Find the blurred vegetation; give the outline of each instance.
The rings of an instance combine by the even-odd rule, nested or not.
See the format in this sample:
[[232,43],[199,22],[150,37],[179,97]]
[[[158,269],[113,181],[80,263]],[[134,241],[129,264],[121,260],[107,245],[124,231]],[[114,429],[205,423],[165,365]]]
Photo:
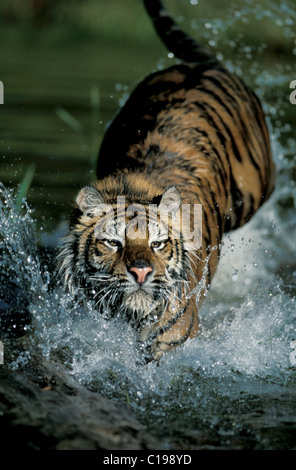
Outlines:
[[[1,108],[0,179],[8,186],[20,185],[19,191],[28,195],[28,202],[35,210],[38,221],[46,230],[55,227],[59,220],[66,218],[78,188],[93,179],[96,155],[106,126],[134,87],[143,77],[155,69],[173,63],[164,47],[158,38],[140,0],[0,0],[1,77],[5,92],[5,104]],[[213,48],[253,85],[259,74],[268,86],[261,90],[267,100],[276,104],[288,95],[288,82],[295,78],[296,37],[294,0],[287,0],[279,5],[277,1],[256,0],[164,0],[165,5],[181,26],[197,39]],[[287,99],[276,118],[277,124],[282,126],[284,121],[291,122],[292,108]],[[293,131],[290,124],[287,128],[287,135]]]
[[[150,44],[155,36],[151,23],[144,11],[142,0],[11,0],[1,0],[0,7],[1,35],[9,34],[9,40],[29,39],[35,36],[38,29],[40,39],[49,42],[57,43],[61,41],[86,40],[90,38],[97,38],[112,43],[120,41],[133,43],[135,39],[142,44]],[[272,8],[271,2],[267,0],[255,1],[238,0],[234,1],[221,0],[167,0],[163,1],[172,15],[189,27],[201,18],[204,24],[213,19],[232,24],[232,28],[226,29],[225,34],[229,39],[246,38],[248,43],[256,47],[261,47],[262,43],[268,44],[269,52],[290,53],[290,42],[289,33],[283,38],[281,21],[274,22],[274,17],[281,8],[280,4],[275,7],[272,15],[267,15],[260,24],[260,28],[254,27],[247,18],[248,10],[253,11],[255,16],[259,18],[263,11]],[[290,1],[291,9],[294,3]],[[233,17],[229,18],[229,12]]]

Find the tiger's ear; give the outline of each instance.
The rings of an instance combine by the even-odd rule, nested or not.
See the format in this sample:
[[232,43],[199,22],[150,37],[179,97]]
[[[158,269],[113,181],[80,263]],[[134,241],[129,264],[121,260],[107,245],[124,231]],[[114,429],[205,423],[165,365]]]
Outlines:
[[176,186],[169,186],[160,198],[160,204],[161,208],[165,209],[173,214],[177,212],[181,205],[181,196]]
[[82,188],[79,193],[76,199],[76,202],[79,208],[83,213],[87,213],[88,215],[92,215],[96,209],[100,204],[104,203],[103,197],[99,191],[93,186],[87,186],[83,188]]

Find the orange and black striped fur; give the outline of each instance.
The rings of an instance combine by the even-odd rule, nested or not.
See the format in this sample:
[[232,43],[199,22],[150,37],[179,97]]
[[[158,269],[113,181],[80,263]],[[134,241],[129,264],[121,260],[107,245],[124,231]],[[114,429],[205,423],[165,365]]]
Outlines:
[[[220,245],[223,234],[245,224],[270,195],[274,185],[274,169],[265,119],[258,98],[240,79],[231,73],[205,48],[197,44],[177,27],[158,0],[144,0],[145,5],[159,35],[168,49],[183,62],[152,74],[139,84],[106,132],[99,154],[96,183],[81,190],[77,198],[77,207],[73,214],[69,233],[63,242],[59,258],[60,270],[69,289],[77,292],[83,291],[100,312],[122,316],[135,325],[148,359],[161,357],[162,353],[196,335],[198,331],[198,313],[204,292],[209,286],[217,267]],[[183,226],[179,237],[174,235],[174,222],[185,218],[184,207],[190,207],[191,227]],[[168,217],[163,217],[158,211],[148,214],[151,206],[166,208]],[[192,228],[202,233],[201,244],[190,236]],[[202,207],[202,219],[193,220],[194,207]],[[134,237],[136,231],[142,236]],[[122,203],[118,207],[118,196]]]

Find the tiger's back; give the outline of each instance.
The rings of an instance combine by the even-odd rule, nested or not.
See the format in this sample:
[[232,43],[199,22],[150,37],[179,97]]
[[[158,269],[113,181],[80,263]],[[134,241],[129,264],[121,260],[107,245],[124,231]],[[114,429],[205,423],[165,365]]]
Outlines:
[[226,70],[219,62],[209,69],[208,64],[188,64],[176,65],[150,76],[137,87],[123,109],[110,126],[103,141],[98,161],[97,175],[99,179],[112,175],[139,172],[158,180],[159,188],[163,186],[162,181],[165,177],[165,185],[179,183],[178,187],[187,202],[194,203],[201,197],[201,193],[205,190],[205,200],[209,197],[203,181],[208,180],[212,193],[222,198],[216,201],[221,210],[225,206],[220,228],[223,232],[237,228],[247,222],[273,191],[274,181],[274,166],[271,153],[268,132],[263,112],[258,98],[241,80]]
[[[134,307],[133,315],[138,316],[139,336],[141,341],[149,345],[150,356],[158,358],[163,352],[195,335],[198,330],[197,314],[205,289],[209,285],[217,267],[220,244],[224,233],[245,224],[270,195],[274,184],[274,171],[267,129],[262,108],[256,95],[238,78],[226,70],[214,56],[177,28],[158,0],[144,0],[146,9],[153,19],[157,32],[170,50],[184,61],[165,70],[153,73],[139,84],[108,129],[100,149],[97,172],[98,180],[91,188],[83,188],[77,199],[77,208],[70,231],[61,251],[61,270],[68,282],[106,299],[106,287],[90,281],[99,278],[94,271],[109,276],[111,288],[107,295],[113,294],[115,309],[124,304],[124,311],[132,311],[132,303],[141,307]],[[166,239],[160,237],[162,220],[156,218],[154,234],[144,233],[141,243],[127,242],[127,234],[119,236],[118,222],[113,217],[104,247],[97,237],[99,218],[96,208],[101,203],[110,204],[116,213],[115,204],[117,197],[126,196],[126,204],[143,204],[146,209],[157,200],[170,205],[172,200],[178,205],[202,206],[202,244],[193,248],[186,240],[186,234],[182,232],[179,240],[172,240],[172,223],[175,213],[170,218],[169,235]],[[139,285],[128,300],[122,291],[135,283],[131,276],[137,272]],[[196,288],[203,278],[204,282],[197,296]],[[119,243],[108,255],[106,248],[110,251],[113,244]],[[110,263],[102,261],[105,255],[110,258]],[[98,304],[107,307],[105,301]],[[120,282],[123,286],[118,294]]]

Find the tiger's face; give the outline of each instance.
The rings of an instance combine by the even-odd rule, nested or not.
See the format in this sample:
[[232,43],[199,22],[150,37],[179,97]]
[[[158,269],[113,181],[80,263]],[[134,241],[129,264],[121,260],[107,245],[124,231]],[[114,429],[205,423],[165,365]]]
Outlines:
[[128,203],[124,197],[118,197],[116,203],[108,203],[95,187],[86,187],[81,190],[77,198],[77,202],[80,212],[69,234],[64,241],[60,255],[60,269],[70,290],[83,289],[88,299],[92,300],[97,310],[108,315],[123,317],[136,326],[158,320],[169,304],[179,299],[187,289],[190,260],[191,243],[186,242],[180,229],[181,223],[179,210],[181,203],[180,195],[175,187],[170,187],[160,198],[160,204],[150,204]]

